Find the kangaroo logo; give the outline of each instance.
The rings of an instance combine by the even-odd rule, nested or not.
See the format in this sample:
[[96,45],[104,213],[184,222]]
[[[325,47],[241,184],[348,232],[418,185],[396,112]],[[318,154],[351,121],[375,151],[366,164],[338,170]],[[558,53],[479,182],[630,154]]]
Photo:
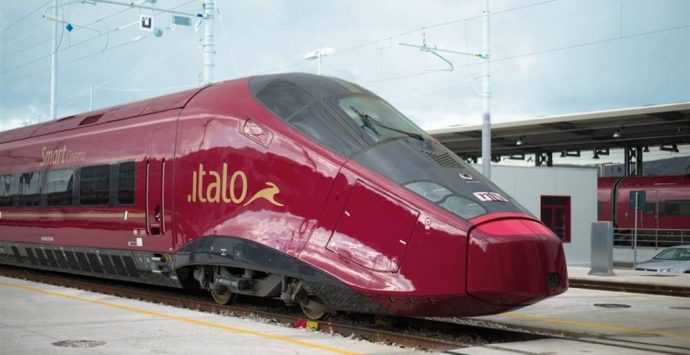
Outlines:
[[272,182],[266,182],[267,187],[264,188],[257,192],[250,200],[243,204],[243,206],[247,206],[256,200],[262,198],[266,200],[270,203],[276,206],[282,207],[284,205],[276,201],[275,196],[280,193],[280,189]]

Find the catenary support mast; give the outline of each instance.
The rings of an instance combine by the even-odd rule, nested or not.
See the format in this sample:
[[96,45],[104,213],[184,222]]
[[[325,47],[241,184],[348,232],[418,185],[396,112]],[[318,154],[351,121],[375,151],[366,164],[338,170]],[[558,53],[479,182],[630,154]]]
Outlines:
[[482,172],[487,178],[491,179],[491,129],[490,106],[490,66],[489,43],[489,0],[485,0],[485,8],[483,12],[483,61],[484,59],[482,86],[483,117],[482,134]]
[[52,120],[56,119],[56,113],[57,77],[57,70],[58,32],[58,28],[59,24],[57,20],[58,16],[58,0],[54,0],[53,3],[54,6],[53,11],[53,15],[56,20],[53,23],[53,39],[52,43],[51,64],[51,78],[50,101],[50,119]]
[[213,75],[214,63],[213,59],[214,51],[214,34],[213,23],[215,7],[214,0],[204,0],[203,4],[204,10],[204,32],[202,49],[203,51],[203,61],[202,84],[203,85],[209,84],[213,82]]

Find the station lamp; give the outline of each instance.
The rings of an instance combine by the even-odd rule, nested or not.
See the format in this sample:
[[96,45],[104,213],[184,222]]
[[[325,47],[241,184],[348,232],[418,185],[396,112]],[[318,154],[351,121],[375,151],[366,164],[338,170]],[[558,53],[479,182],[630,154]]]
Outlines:
[[304,56],[304,60],[316,60],[318,65],[317,70],[318,75],[321,75],[321,66],[322,58],[329,55],[333,55],[335,53],[335,49],[330,47],[325,47],[306,53]]

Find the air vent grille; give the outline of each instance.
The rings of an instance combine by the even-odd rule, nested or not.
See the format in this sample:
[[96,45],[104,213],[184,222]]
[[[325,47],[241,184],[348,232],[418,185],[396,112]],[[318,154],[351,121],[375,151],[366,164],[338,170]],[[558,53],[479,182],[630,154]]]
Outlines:
[[451,154],[447,153],[440,154],[436,154],[431,152],[427,152],[423,152],[431,159],[435,161],[438,164],[443,167],[452,168],[461,168],[462,166]]
[[83,120],[81,121],[79,125],[86,125],[95,123],[103,116],[102,112],[101,114],[98,114],[87,117]]

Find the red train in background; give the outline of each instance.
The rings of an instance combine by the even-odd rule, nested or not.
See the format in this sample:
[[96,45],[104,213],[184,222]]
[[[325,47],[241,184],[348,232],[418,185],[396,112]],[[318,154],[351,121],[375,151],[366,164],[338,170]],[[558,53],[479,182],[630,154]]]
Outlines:
[[649,246],[668,246],[686,243],[690,243],[690,175],[680,176],[611,177],[598,179],[598,221],[612,221],[616,232],[615,243],[621,245],[631,245],[632,232],[635,227],[635,196],[637,195],[638,205],[637,214],[638,244]]
[[289,304],[299,304],[308,317],[317,318],[335,310],[396,315],[459,316],[489,314],[522,307],[567,290],[566,264],[561,242],[547,227],[485,178],[373,93],[347,81],[305,74],[280,74],[229,81],[175,94],[68,117],[0,133],[0,263],[179,287],[207,288],[217,303],[229,303],[236,294],[280,298]]

